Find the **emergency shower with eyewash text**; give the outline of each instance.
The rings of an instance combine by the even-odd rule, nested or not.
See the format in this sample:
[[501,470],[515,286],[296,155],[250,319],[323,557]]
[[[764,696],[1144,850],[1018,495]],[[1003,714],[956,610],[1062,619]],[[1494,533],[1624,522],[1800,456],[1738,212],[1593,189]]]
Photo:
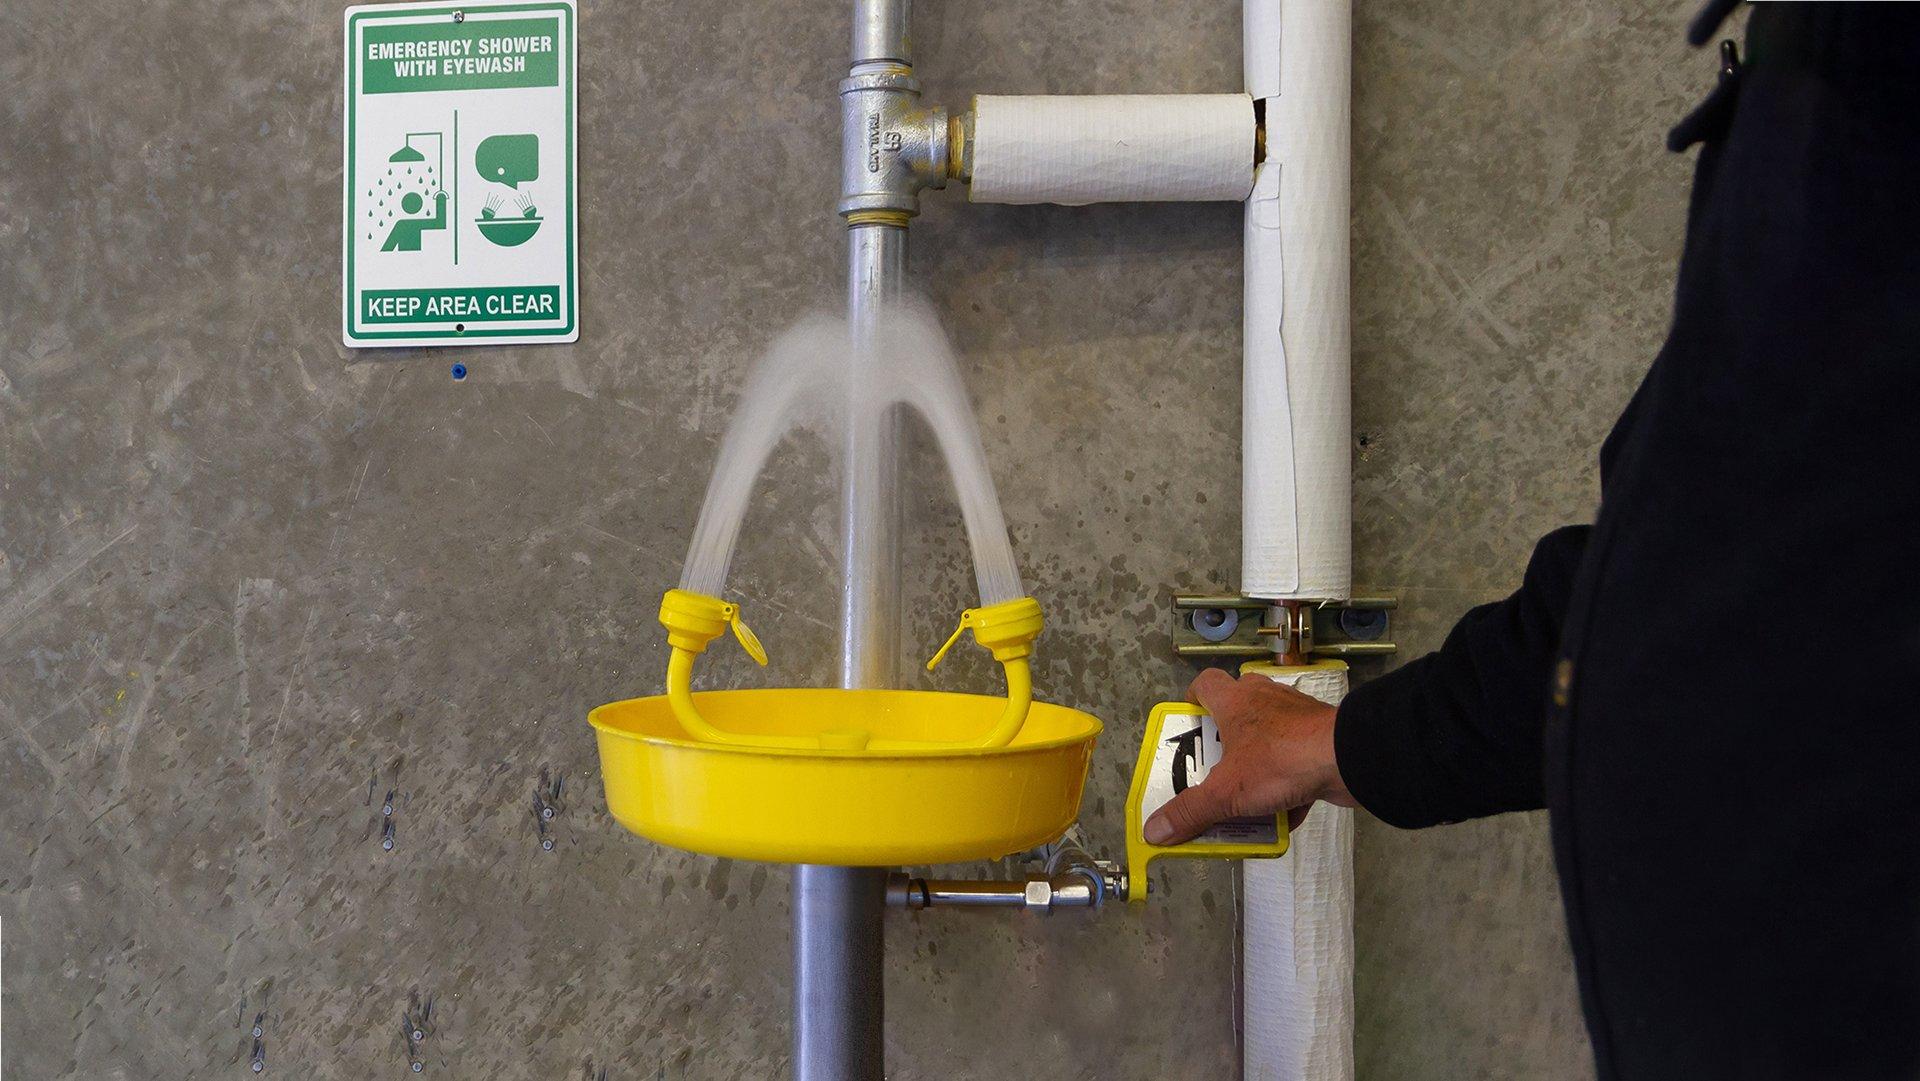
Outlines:
[[[907,233],[923,191],[963,183],[976,203],[1244,200],[1243,551],[1240,594],[1175,598],[1173,646],[1184,655],[1248,659],[1243,667],[1334,702],[1347,688],[1342,654],[1382,652],[1385,602],[1353,597],[1351,588],[1348,283],[1350,0],[1244,0],[1244,93],[1070,97],[978,96],[964,113],[924,103],[912,72],[907,0],[854,0],[851,71],[842,82],[841,214],[849,239],[847,319],[804,326],[781,341],[745,390],[720,455],[680,582],[660,602],[669,645],[664,694],[606,704],[593,711],[609,808],[622,825],[653,841],[711,855],[793,864],[793,1075],[803,1081],[882,1078],[883,910],[959,905],[1098,910],[1111,900],[1143,901],[1154,857],[1234,854],[1226,844],[1156,849],[1141,838],[1142,789],[1158,748],[1162,707],[1149,725],[1127,812],[1124,865],[1096,859],[1061,839],[1075,820],[1100,720],[1041,698],[1028,665],[1044,627],[1042,604],[1022,586],[967,398],[938,332],[901,296]],[[1351,1079],[1351,812],[1325,807],[1289,838],[1282,819],[1243,866],[1242,1063],[1245,1078],[1326,1081]],[[696,658],[729,633],[762,665],[767,656],[724,584],[754,477],[797,418],[825,414],[842,462],[838,687],[695,692]],[[905,409],[922,417],[949,466],[974,557],[980,597],[928,667],[968,631],[1005,672],[1003,696],[900,689],[899,434]],[[992,858],[1040,848],[1045,869],[1008,883],[910,878],[891,868]],[[1194,753],[1195,726],[1178,753]]]

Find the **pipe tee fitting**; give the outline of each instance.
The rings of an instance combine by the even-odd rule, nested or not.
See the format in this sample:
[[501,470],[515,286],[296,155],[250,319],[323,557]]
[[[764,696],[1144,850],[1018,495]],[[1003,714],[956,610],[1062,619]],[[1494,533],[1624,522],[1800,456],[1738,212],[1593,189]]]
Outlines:
[[919,85],[906,65],[883,63],[860,63],[840,85],[843,114],[842,196],[837,211],[851,224],[887,224],[903,226],[918,212],[920,191],[946,187],[950,154],[949,121],[945,107],[921,105]]

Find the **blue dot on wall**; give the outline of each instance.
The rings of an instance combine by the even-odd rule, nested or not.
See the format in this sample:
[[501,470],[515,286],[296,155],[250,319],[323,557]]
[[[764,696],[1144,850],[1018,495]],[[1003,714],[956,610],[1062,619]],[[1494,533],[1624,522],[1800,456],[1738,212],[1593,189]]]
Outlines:
[[466,378],[468,373],[467,368],[463,363],[454,363],[451,368],[451,376],[456,381],[460,381]]

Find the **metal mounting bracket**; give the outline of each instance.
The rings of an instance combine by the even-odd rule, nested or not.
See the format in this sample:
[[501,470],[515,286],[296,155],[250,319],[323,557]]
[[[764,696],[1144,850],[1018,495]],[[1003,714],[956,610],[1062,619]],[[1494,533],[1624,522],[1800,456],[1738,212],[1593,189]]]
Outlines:
[[1236,657],[1307,656],[1344,658],[1394,653],[1398,648],[1389,638],[1392,612],[1399,602],[1392,596],[1364,596],[1341,601],[1277,601],[1233,595],[1175,595],[1172,608],[1172,640],[1176,654],[1198,657]]

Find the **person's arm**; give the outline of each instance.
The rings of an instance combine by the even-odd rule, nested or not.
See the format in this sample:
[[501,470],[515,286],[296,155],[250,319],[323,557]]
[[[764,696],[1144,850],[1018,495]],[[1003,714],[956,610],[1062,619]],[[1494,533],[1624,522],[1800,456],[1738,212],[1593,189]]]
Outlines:
[[1355,688],[1337,708],[1261,676],[1235,678],[1218,669],[1201,673],[1188,695],[1213,713],[1222,735],[1223,757],[1204,781],[1180,794],[1145,825],[1147,840],[1160,844],[1183,842],[1225,817],[1290,811],[1296,824],[1315,800],[1361,806],[1390,824],[1410,828],[1542,806],[1542,738],[1550,675],[1575,575],[1584,553],[1590,526],[1559,529],[1538,542],[1521,587],[1505,600],[1473,609],[1457,624],[1440,650]]
[[1546,536],[1537,544],[1520,589],[1504,600],[1471,610],[1455,627],[1441,649],[1354,689],[1339,708],[1334,735],[1336,760],[1346,786],[1360,805],[1389,824],[1411,828],[1543,806],[1543,732],[1551,675],[1574,579],[1584,554],[1590,526],[1567,527]]

